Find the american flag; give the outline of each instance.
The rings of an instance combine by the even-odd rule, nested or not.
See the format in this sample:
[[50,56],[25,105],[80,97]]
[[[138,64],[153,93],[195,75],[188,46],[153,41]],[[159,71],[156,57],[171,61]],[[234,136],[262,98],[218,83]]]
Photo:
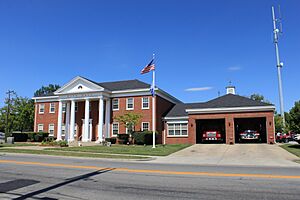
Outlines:
[[150,63],[141,70],[141,74],[144,74],[149,72],[153,70],[155,70],[154,59],[152,59]]

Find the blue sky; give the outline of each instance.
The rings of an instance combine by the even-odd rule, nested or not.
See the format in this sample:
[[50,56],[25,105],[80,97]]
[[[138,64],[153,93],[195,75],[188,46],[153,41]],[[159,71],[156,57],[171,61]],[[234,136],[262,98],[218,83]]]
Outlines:
[[[63,85],[75,76],[80,75],[99,82],[119,80],[138,79],[151,83],[151,74],[140,75],[140,69],[149,62],[154,51],[156,55],[156,63],[157,85],[183,101],[188,102],[206,101],[218,96],[218,90],[223,95],[229,80],[236,86],[238,95],[249,95],[253,93],[263,94],[267,99],[279,106],[274,48],[272,36],[271,5],[281,5],[284,35],[280,39],[280,51],[282,60],[285,64],[283,71],[283,83],[285,103],[285,110],[290,109],[296,100],[300,100],[300,92],[298,80],[300,72],[300,28],[299,24],[300,14],[300,1],[296,0],[283,1],[261,0],[241,1],[201,0],[166,0],[162,1],[156,0],[147,1],[133,0],[112,0],[108,1],[76,0],[24,0],[20,1],[0,0],[0,67],[1,71],[0,86],[0,105],[3,105],[6,90],[12,89],[22,96],[32,97],[34,91],[44,85],[51,83]],[[201,88],[195,90],[189,88]]]

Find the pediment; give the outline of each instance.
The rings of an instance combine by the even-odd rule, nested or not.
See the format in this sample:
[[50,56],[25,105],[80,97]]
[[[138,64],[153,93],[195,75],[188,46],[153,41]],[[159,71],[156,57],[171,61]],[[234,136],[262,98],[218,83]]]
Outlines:
[[62,94],[81,93],[91,92],[95,92],[104,91],[104,88],[100,86],[95,83],[84,78],[79,76],[77,77],[76,77],[66,84],[59,89],[55,92],[53,93],[57,95]]

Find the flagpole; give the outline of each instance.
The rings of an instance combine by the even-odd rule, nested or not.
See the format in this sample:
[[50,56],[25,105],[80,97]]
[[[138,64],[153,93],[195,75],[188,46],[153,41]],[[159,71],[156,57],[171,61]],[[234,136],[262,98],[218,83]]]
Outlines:
[[[153,147],[151,148],[156,148],[155,143],[155,137],[156,123],[155,118],[156,120],[156,114],[155,99],[155,70],[156,69],[152,70],[152,85],[154,92],[153,90],[154,95],[152,95],[152,123],[153,139]],[[153,54],[153,62],[154,60],[155,54]]]

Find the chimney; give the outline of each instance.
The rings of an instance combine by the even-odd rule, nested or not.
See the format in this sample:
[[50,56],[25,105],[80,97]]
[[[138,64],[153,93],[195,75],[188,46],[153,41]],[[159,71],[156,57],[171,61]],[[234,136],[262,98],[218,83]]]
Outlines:
[[226,94],[236,94],[235,90],[235,86],[232,85],[231,81],[230,81],[228,86],[226,88]]

